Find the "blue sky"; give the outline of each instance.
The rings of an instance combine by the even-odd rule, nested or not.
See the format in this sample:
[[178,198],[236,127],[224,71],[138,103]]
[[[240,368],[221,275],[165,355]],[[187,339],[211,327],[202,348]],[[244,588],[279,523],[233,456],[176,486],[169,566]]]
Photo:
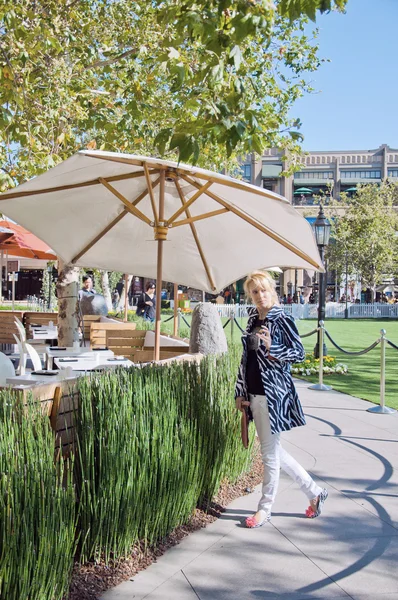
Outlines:
[[398,148],[398,11],[398,0],[348,0],[346,14],[329,14],[318,17],[320,56],[331,59],[331,63],[325,63],[311,78],[313,85],[320,92],[305,96],[296,103],[291,114],[300,118],[303,124],[301,130],[305,138],[303,144],[304,150],[329,150],[374,149],[385,143],[394,148]]

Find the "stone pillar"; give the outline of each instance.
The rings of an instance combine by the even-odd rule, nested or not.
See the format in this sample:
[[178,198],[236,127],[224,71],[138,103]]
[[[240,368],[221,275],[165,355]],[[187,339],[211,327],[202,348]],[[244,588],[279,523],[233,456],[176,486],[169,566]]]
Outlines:
[[256,161],[256,155],[254,152],[251,156],[251,183],[260,187],[262,187],[262,159],[260,156]]
[[388,176],[388,162],[387,149],[388,149],[387,145],[383,145],[383,149],[381,158],[382,162],[381,169],[381,176],[382,180],[386,180]]
[[334,176],[335,178],[333,192],[333,196],[336,200],[340,198],[341,188],[340,164],[340,157],[336,156],[335,163],[335,171]]
[[215,354],[226,353],[228,349],[225,333],[216,307],[209,302],[204,304],[199,304],[193,311],[192,316],[189,353]]

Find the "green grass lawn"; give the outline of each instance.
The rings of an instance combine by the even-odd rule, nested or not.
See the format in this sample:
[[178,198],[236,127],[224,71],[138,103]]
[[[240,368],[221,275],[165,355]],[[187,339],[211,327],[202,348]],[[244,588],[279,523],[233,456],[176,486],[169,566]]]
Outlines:
[[[328,375],[324,377],[324,383],[331,385],[336,390],[378,403],[380,398],[380,344],[373,350],[362,356],[349,356],[335,349],[330,342],[326,340],[328,354],[335,357],[337,361],[347,364],[349,371],[347,375]],[[354,319],[345,320],[331,319],[326,322],[326,329],[334,340],[343,348],[350,351],[357,351],[367,347],[380,337],[380,330],[385,328],[388,338],[398,346],[398,321],[368,319],[370,320]],[[398,409],[398,351],[387,345],[386,356],[386,405]],[[298,321],[298,327],[301,334],[311,331],[316,325],[316,321]],[[316,341],[316,335],[303,339],[303,343],[307,352],[312,352]],[[316,376],[305,377],[309,381],[318,381]]]
[[[349,371],[347,375],[330,375],[324,376],[325,383],[329,384],[336,390],[378,403],[380,391],[380,345],[365,355],[359,356],[351,356],[343,354],[333,347],[330,342],[326,340],[328,354],[335,357],[337,361],[347,364]],[[350,351],[358,351],[367,347],[380,337],[380,329],[386,329],[387,337],[398,346],[398,321],[386,319],[382,320],[370,319],[350,319],[346,320],[332,319],[326,322],[326,328],[334,340],[343,348]],[[386,405],[398,409],[398,351],[387,345],[386,358]],[[296,322],[301,335],[313,330],[316,326],[316,320],[304,320]],[[312,352],[316,341],[316,334],[302,340],[307,352]],[[234,342],[240,342],[241,333],[235,323],[232,333]],[[189,336],[188,327],[181,321],[181,333],[185,336]],[[225,329],[226,335],[229,342],[231,341],[231,328],[229,323]],[[239,324],[245,329],[247,319],[238,319]],[[307,381],[317,382],[317,376],[308,376]],[[172,326],[172,320],[165,326],[170,326],[170,333]],[[190,323],[191,317],[185,316],[186,320]],[[223,319],[224,324],[228,319]],[[163,320],[169,317],[165,315]]]

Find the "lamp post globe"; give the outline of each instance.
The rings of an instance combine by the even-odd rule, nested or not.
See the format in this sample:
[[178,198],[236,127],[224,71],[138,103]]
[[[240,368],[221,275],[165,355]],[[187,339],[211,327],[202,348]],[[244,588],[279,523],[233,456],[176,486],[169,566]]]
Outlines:
[[[313,225],[316,240],[323,265],[324,263],[325,249],[329,243],[331,225],[326,217],[325,217],[322,204],[320,206],[318,215]],[[326,288],[327,275],[326,271],[323,273],[319,273],[318,313],[318,328],[321,321],[325,321]],[[319,345],[320,335],[318,330],[317,342],[314,349],[314,354],[315,358],[319,358]],[[323,355],[327,355],[327,349],[325,344],[323,344]]]

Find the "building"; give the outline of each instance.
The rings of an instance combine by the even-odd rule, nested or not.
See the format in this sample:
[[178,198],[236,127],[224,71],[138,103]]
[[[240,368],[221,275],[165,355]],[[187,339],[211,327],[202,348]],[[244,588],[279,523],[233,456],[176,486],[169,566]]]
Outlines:
[[[318,151],[308,152],[301,157],[302,169],[289,176],[282,176],[281,173],[289,168],[288,160],[283,160],[283,152],[276,149],[265,150],[262,158],[249,157],[242,166],[243,177],[246,181],[278,193],[284,196],[295,206],[309,205],[313,204],[313,195],[323,192],[332,194],[335,199],[339,199],[341,192],[354,192],[357,183],[378,183],[386,179],[398,180],[398,150],[383,144],[377,150]],[[302,188],[310,191],[301,192]]]
[[[290,168],[287,156],[285,158],[283,151],[276,149],[265,150],[263,156],[257,159],[254,155],[246,159],[242,165],[243,178],[253,184],[275,192],[285,197],[300,211],[308,215],[310,207],[314,204],[314,196],[324,193],[340,201],[342,191],[351,194],[355,193],[357,183],[379,183],[386,179],[398,181],[398,150],[384,144],[374,150],[318,151],[306,152],[301,158],[301,169],[290,176],[281,175]],[[286,270],[280,280],[280,294],[292,294],[303,289],[307,298],[313,289],[313,276],[311,272]],[[329,290],[334,296],[338,295],[336,282],[329,278],[328,283]],[[313,215],[317,213],[315,205]],[[335,294],[331,291],[334,286]]]

